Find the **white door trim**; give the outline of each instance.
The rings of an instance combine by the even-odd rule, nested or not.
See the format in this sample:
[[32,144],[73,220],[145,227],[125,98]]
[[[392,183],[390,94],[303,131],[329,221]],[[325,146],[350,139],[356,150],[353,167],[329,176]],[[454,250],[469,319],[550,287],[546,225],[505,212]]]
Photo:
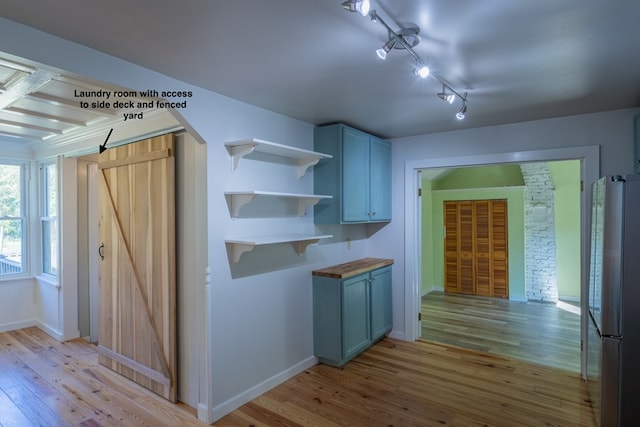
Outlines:
[[99,304],[98,297],[98,248],[99,244],[98,231],[98,167],[97,163],[91,163],[87,165],[87,197],[88,205],[87,214],[89,261],[89,295],[90,307],[89,311],[90,323],[90,341],[93,343],[98,342],[98,308]]
[[[581,160],[581,178],[584,182],[584,189],[581,199],[581,290],[582,312],[587,314],[588,308],[587,304],[589,257],[590,217],[591,196],[590,185],[600,177],[600,163],[599,146],[579,146],[573,147],[470,156],[413,160],[405,162],[404,181],[405,203],[405,256],[404,263],[405,285],[404,297],[406,309],[404,323],[405,336],[407,340],[417,340],[420,335],[420,323],[417,318],[420,308],[421,271],[420,267],[421,253],[421,235],[419,234],[421,218],[421,209],[416,196],[419,185],[419,171],[423,169],[435,168],[489,165],[493,164],[567,160],[577,159]],[[586,343],[587,317],[583,314],[581,324],[581,338]],[[582,356],[582,373],[584,377],[586,364],[584,350]]]

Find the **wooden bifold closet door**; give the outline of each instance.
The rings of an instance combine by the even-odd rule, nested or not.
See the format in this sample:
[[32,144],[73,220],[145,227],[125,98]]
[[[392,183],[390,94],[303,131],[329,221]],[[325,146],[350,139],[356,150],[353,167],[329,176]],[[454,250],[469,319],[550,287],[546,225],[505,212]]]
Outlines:
[[504,298],[508,298],[508,243],[507,220],[507,200],[468,200],[466,201],[444,201],[444,223],[445,227],[444,246],[444,265],[445,292],[479,295]]

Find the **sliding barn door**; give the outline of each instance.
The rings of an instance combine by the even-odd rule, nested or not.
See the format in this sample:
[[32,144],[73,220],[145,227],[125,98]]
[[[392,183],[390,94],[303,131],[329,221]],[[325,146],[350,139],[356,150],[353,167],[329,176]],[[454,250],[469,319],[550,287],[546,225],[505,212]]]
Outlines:
[[101,244],[99,250],[99,360],[101,364],[133,380],[169,400],[176,402],[176,296],[175,273],[175,221],[173,135],[169,134],[107,150],[99,156],[99,236]]
[[507,217],[507,200],[475,200],[473,201],[444,201],[444,220],[445,230],[444,245],[445,291],[448,292],[508,298]]

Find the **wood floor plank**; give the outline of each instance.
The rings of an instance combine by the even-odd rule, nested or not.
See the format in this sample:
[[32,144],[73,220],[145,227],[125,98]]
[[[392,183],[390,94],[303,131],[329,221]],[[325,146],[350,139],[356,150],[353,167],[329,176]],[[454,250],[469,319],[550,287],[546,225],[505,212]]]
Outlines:
[[[14,381],[19,381],[32,392],[32,397],[29,401],[29,407],[39,407],[45,405],[56,414],[68,414],[67,418],[50,416],[48,409],[41,409],[43,416],[38,416],[33,422],[37,424],[41,417],[59,421],[59,425],[69,424],[74,425],[90,420],[93,413],[58,391],[56,385],[49,382],[33,369],[20,353],[13,350],[16,344],[9,334],[0,334],[0,361],[5,372],[11,372]],[[4,389],[7,385],[4,381],[0,383],[0,389]],[[25,407],[25,412],[33,409]]]
[[341,368],[319,365],[313,367],[221,419],[216,425],[256,426],[268,425],[274,412],[297,425],[303,413],[312,413],[340,426],[506,426],[560,426],[593,427],[592,411],[585,384],[577,374],[540,365],[457,347],[424,341],[408,342],[386,338]]
[[[200,426],[205,425],[197,420],[193,410],[185,410],[184,405],[175,405],[117,374],[99,365],[97,353],[94,346],[81,340],[75,340],[63,343],[58,342],[34,327],[0,334],[0,362],[3,369],[0,378],[0,392],[18,407],[30,424],[23,425],[82,426],[88,427],[107,426]],[[0,412],[0,426],[4,427],[10,420],[8,415]],[[21,389],[25,394],[19,395]]]
[[428,340],[505,356],[575,372],[580,372],[580,314],[546,303],[526,303],[494,298],[436,292],[432,292],[422,297],[422,337]]
[[[246,404],[215,422],[215,426],[366,427],[419,427],[442,426],[469,427],[489,426],[508,427],[550,426],[593,427],[593,416],[585,384],[575,373],[484,352],[428,341],[407,342],[386,338],[341,368],[316,365]],[[119,375],[97,364],[95,347],[80,340],[60,344],[34,327],[24,330],[0,334],[0,425],[46,425],[44,418],[55,420],[50,425],[69,425],[87,427],[101,427],[111,425],[142,426],[202,426],[193,412],[172,404]]]
[[0,362],[3,368],[0,372],[0,387],[2,391],[11,401],[24,415],[28,419],[34,424],[40,425],[44,427],[55,427],[68,424],[65,420],[57,414],[56,410],[48,406],[47,400],[39,399],[36,394],[13,373],[11,369],[6,366],[0,357]]
[[34,425],[20,408],[13,402],[11,398],[4,393],[3,390],[0,390],[0,426],[5,427],[25,427]]
[[66,399],[76,402],[80,407],[93,413],[96,420],[105,425],[117,425],[122,420],[127,418],[127,414],[110,398],[108,389],[103,389],[99,384],[95,384],[91,379],[85,381],[77,378],[81,371],[72,365],[60,364],[57,358],[47,358],[45,348],[38,348],[35,352],[29,343],[24,344],[21,340],[26,335],[19,331],[9,332],[9,339],[12,345],[10,351],[20,358],[49,383],[55,386],[57,391]]

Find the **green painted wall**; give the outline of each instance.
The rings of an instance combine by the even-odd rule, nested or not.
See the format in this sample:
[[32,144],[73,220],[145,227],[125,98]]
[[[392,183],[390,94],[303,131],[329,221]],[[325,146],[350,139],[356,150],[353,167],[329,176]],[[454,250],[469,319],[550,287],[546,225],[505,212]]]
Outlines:
[[[447,200],[507,199],[509,212],[509,261],[510,299],[525,299],[524,282],[524,188],[511,186],[523,186],[523,181],[519,166],[515,165],[499,165],[494,166],[453,169],[434,181],[425,178],[422,182],[422,290],[423,294],[436,290],[443,290],[444,261],[443,248],[443,212],[442,201]],[[555,208],[558,285],[559,295],[565,297],[580,298],[580,160],[548,162],[555,189]]]
[[452,169],[444,176],[433,181],[432,186],[433,190],[459,189],[480,188],[486,188],[512,186],[523,186],[524,182],[520,168],[517,164],[499,165],[458,168]]
[[555,203],[557,274],[558,293],[560,297],[566,296],[579,299],[580,293],[580,199],[580,160],[571,160],[569,161],[548,162],[549,169],[555,189]]
[[[444,277],[444,251],[443,244],[444,234],[443,201],[451,200],[507,199],[509,244],[509,291],[510,299],[524,301],[526,298],[525,294],[524,267],[524,187],[505,187],[503,188],[480,188],[460,190],[448,190],[432,191],[428,198],[423,196],[423,242],[422,253],[423,258],[422,273],[422,288],[423,294],[435,290],[443,291]],[[423,195],[427,192],[424,189],[429,184],[423,180]]]

